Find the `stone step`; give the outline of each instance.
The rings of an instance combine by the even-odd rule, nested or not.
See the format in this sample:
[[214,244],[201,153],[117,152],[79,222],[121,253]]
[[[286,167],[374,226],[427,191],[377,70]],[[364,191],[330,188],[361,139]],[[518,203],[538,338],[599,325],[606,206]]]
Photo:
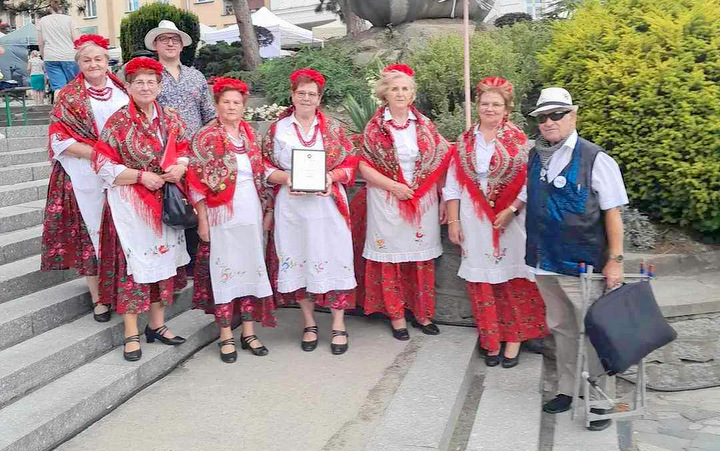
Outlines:
[[35,255],[27,258],[0,265],[0,304],[7,302],[26,295],[61,283],[77,277],[75,270],[59,271],[40,271],[40,255]]
[[655,297],[664,315],[670,317],[720,312],[720,271],[714,271],[691,275],[657,276],[651,283]]
[[47,137],[48,133],[48,127],[43,125],[29,125],[27,126],[18,126],[6,127],[0,128],[0,132],[8,138],[27,137],[36,137],[43,136]]
[[543,355],[523,353],[520,362],[516,368],[509,370],[499,367],[487,368],[485,375],[482,394],[466,450],[471,451],[498,451],[502,450],[523,451],[538,451],[540,444],[540,430],[542,401]]
[[48,179],[50,175],[52,167],[51,163],[48,161],[44,161],[40,162],[13,166],[10,167],[0,168],[0,186],[9,185],[37,180]]
[[8,233],[22,229],[28,228],[42,224],[43,220],[44,212],[46,201],[42,199],[8,207],[0,208],[0,234]]
[[42,225],[0,234],[0,265],[8,263],[35,255],[41,252],[42,238]]
[[48,143],[48,136],[30,136],[28,137],[10,137],[0,140],[0,152],[9,152],[21,150],[36,149],[42,149],[46,151]]
[[456,426],[457,420],[466,398],[472,375],[470,362],[476,355],[477,332],[472,328],[457,328],[443,328],[442,334],[436,337],[428,336],[385,412],[384,416],[373,433],[365,449],[369,451],[382,450],[388,451],[403,450],[446,450]]
[[625,266],[626,270],[637,271],[641,262],[645,263],[647,269],[651,263],[655,266],[655,276],[659,278],[668,275],[690,275],[715,270],[720,266],[720,251],[710,251],[710,252],[687,254],[655,254],[629,253],[625,254]]
[[212,317],[200,311],[188,311],[167,322],[173,332],[186,338],[187,342],[180,346],[170,346],[142,343],[143,357],[139,362],[127,362],[123,360],[121,349],[119,348],[91,361],[6,407],[0,411],[0,451],[36,451],[52,449],[81,431],[91,423],[109,413],[144,387],[162,377],[195,352],[215,339],[218,333]]
[[613,421],[610,427],[602,431],[590,431],[585,428],[582,409],[579,414],[580,418],[576,418],[575,421],[571,420],[571,412],[569,411],[555,415],[555,427],[553,445],[552,451],[620,451],[617,425],[617,421]]
[[0,186],[0,208],[25,203],[31,201],[45,199],[47,195],[48,179],[43,179],[26,182],[18,183],[12,185]]
[[79,278],[47,289],[35,292],[25,296],[0,305],[0,350],[5,349],[73,320],[90,311],[92,305],[90,295],[84,278]]
[[[47,129],[50,123],[49,117],[45,117],[40,119],[28,119],[25,124],[21,117],[20,120],[16,120],[13,116],[13,123],[12,127],[7,127],[10,128],[19,127],[38,126],[43,127]],[[5,124],[7,123],[4,119],[0,119],[0,123]]]
[[[107,324],[94,321],[92,314],[87,314],[74,321],[55,328],[10,347],[0,351],[0,407],[6,406],[31,391],[44,385],[107,352],[123,343],[123,320],[121,315],[115,315]],[[166,310],[166,316],[170,318],[189,308],[193,291],[187,288],[176,295],[176,302]],[[144,329],[145,322],[139,326]]]
[[39,162],[48,161],[48,155],[46,149],[42,148],[34,148],[36,149],[20,150],[4,152],[0,152],[0,168]]

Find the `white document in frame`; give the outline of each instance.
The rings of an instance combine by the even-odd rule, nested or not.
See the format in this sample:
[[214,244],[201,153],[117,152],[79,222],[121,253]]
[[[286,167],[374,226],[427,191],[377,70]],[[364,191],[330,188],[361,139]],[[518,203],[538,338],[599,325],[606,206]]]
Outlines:
[[297,148],[292,150],[291,186],[291,190],[295,191],[310,192],[321,192],[325,191],[326,185],[326,156],[324,150],[310,149],[301,149]]

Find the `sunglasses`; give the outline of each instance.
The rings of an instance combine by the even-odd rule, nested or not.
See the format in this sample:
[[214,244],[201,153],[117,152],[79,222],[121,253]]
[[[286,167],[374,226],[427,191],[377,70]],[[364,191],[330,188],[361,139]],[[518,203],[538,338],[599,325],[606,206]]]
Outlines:
[[547,114],[538,114],[537,119],[538,123],[542,124],[546,122],[548,118],[552,120],[554,122],[556,122],[560,120],[566,115],[572,111],[570,110],[566,111],[554,112]]

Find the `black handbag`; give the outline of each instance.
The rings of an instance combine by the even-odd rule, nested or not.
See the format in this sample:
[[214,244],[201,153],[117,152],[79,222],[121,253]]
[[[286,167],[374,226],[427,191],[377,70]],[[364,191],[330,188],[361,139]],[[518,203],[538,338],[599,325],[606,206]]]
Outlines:
[[165,183],[163,187],[163,223],[174,229],[182,230],[197,227],[198,223],[198,218],[197,213],[184,194],[176,184],[172,183]]
[[602,296],[590,306],[584,320],[587,335],[608,375],[624,372],[631,366],[638,363],[651,352],[671,342],[677,337],[677,333],[664,318],[655,299],[649,281],[626,284]]

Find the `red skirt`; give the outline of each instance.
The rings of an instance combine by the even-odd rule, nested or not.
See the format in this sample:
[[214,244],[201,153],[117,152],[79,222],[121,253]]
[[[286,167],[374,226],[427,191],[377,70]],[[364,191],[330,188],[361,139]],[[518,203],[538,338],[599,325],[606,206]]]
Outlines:
[[210,272],[210,243],[199,241],[194,268],[193,308],[203,310],[208,314],[214,315],[217,324],[221,327],[231,327],[234,323],[233,319],[238,317],[245,321],[253,321],[258,322],[267,327],[275,327],[277,322],[274,312],[274,304],[272,296],[260,299],[254,296],[248,296],[236,298],[231,302],[224,304],[216,305],[213,296]]
[[405,318],[405,309],[409,309],[417,319],[433,319],[435,312],[435,292],[434,288],[435,276],[433,260],[417,262],[387,263],[366,260],[364,286],[365,290],[364,309],[366,316],[375,313],[383,313],[393,320]]
[[60,163],[55,161],[50,178],[43,222],[41,265],[42,271],[55,270],[77,269],[78,274],[86,276],[96,276],[98,272],[98,264],[94,248],[76,200],[71,179],[62,167]]
[[186,271],[184,267],[177,268],[177,275],[161,281],[150,283],[136,283],[131,275],[127,275],[127,264],[111,214],[109,206],[106,202],[104,207],[100,233],[100,257],[99,299],[101,303],[108,305],[119,314],[136,314],[150,310],[150,303],[161,303],[164,307],[172,304],[175,291],[182,289],[187,285]]
[[467,287],[480,340],[481,347],[489,351],[499,351],[501,342],[520,342],[531,339],[542,338],[548,334],[545,316],[545,305],[535,283],[523,278],[516,278],[504,283],[495,284],[467,282]]

